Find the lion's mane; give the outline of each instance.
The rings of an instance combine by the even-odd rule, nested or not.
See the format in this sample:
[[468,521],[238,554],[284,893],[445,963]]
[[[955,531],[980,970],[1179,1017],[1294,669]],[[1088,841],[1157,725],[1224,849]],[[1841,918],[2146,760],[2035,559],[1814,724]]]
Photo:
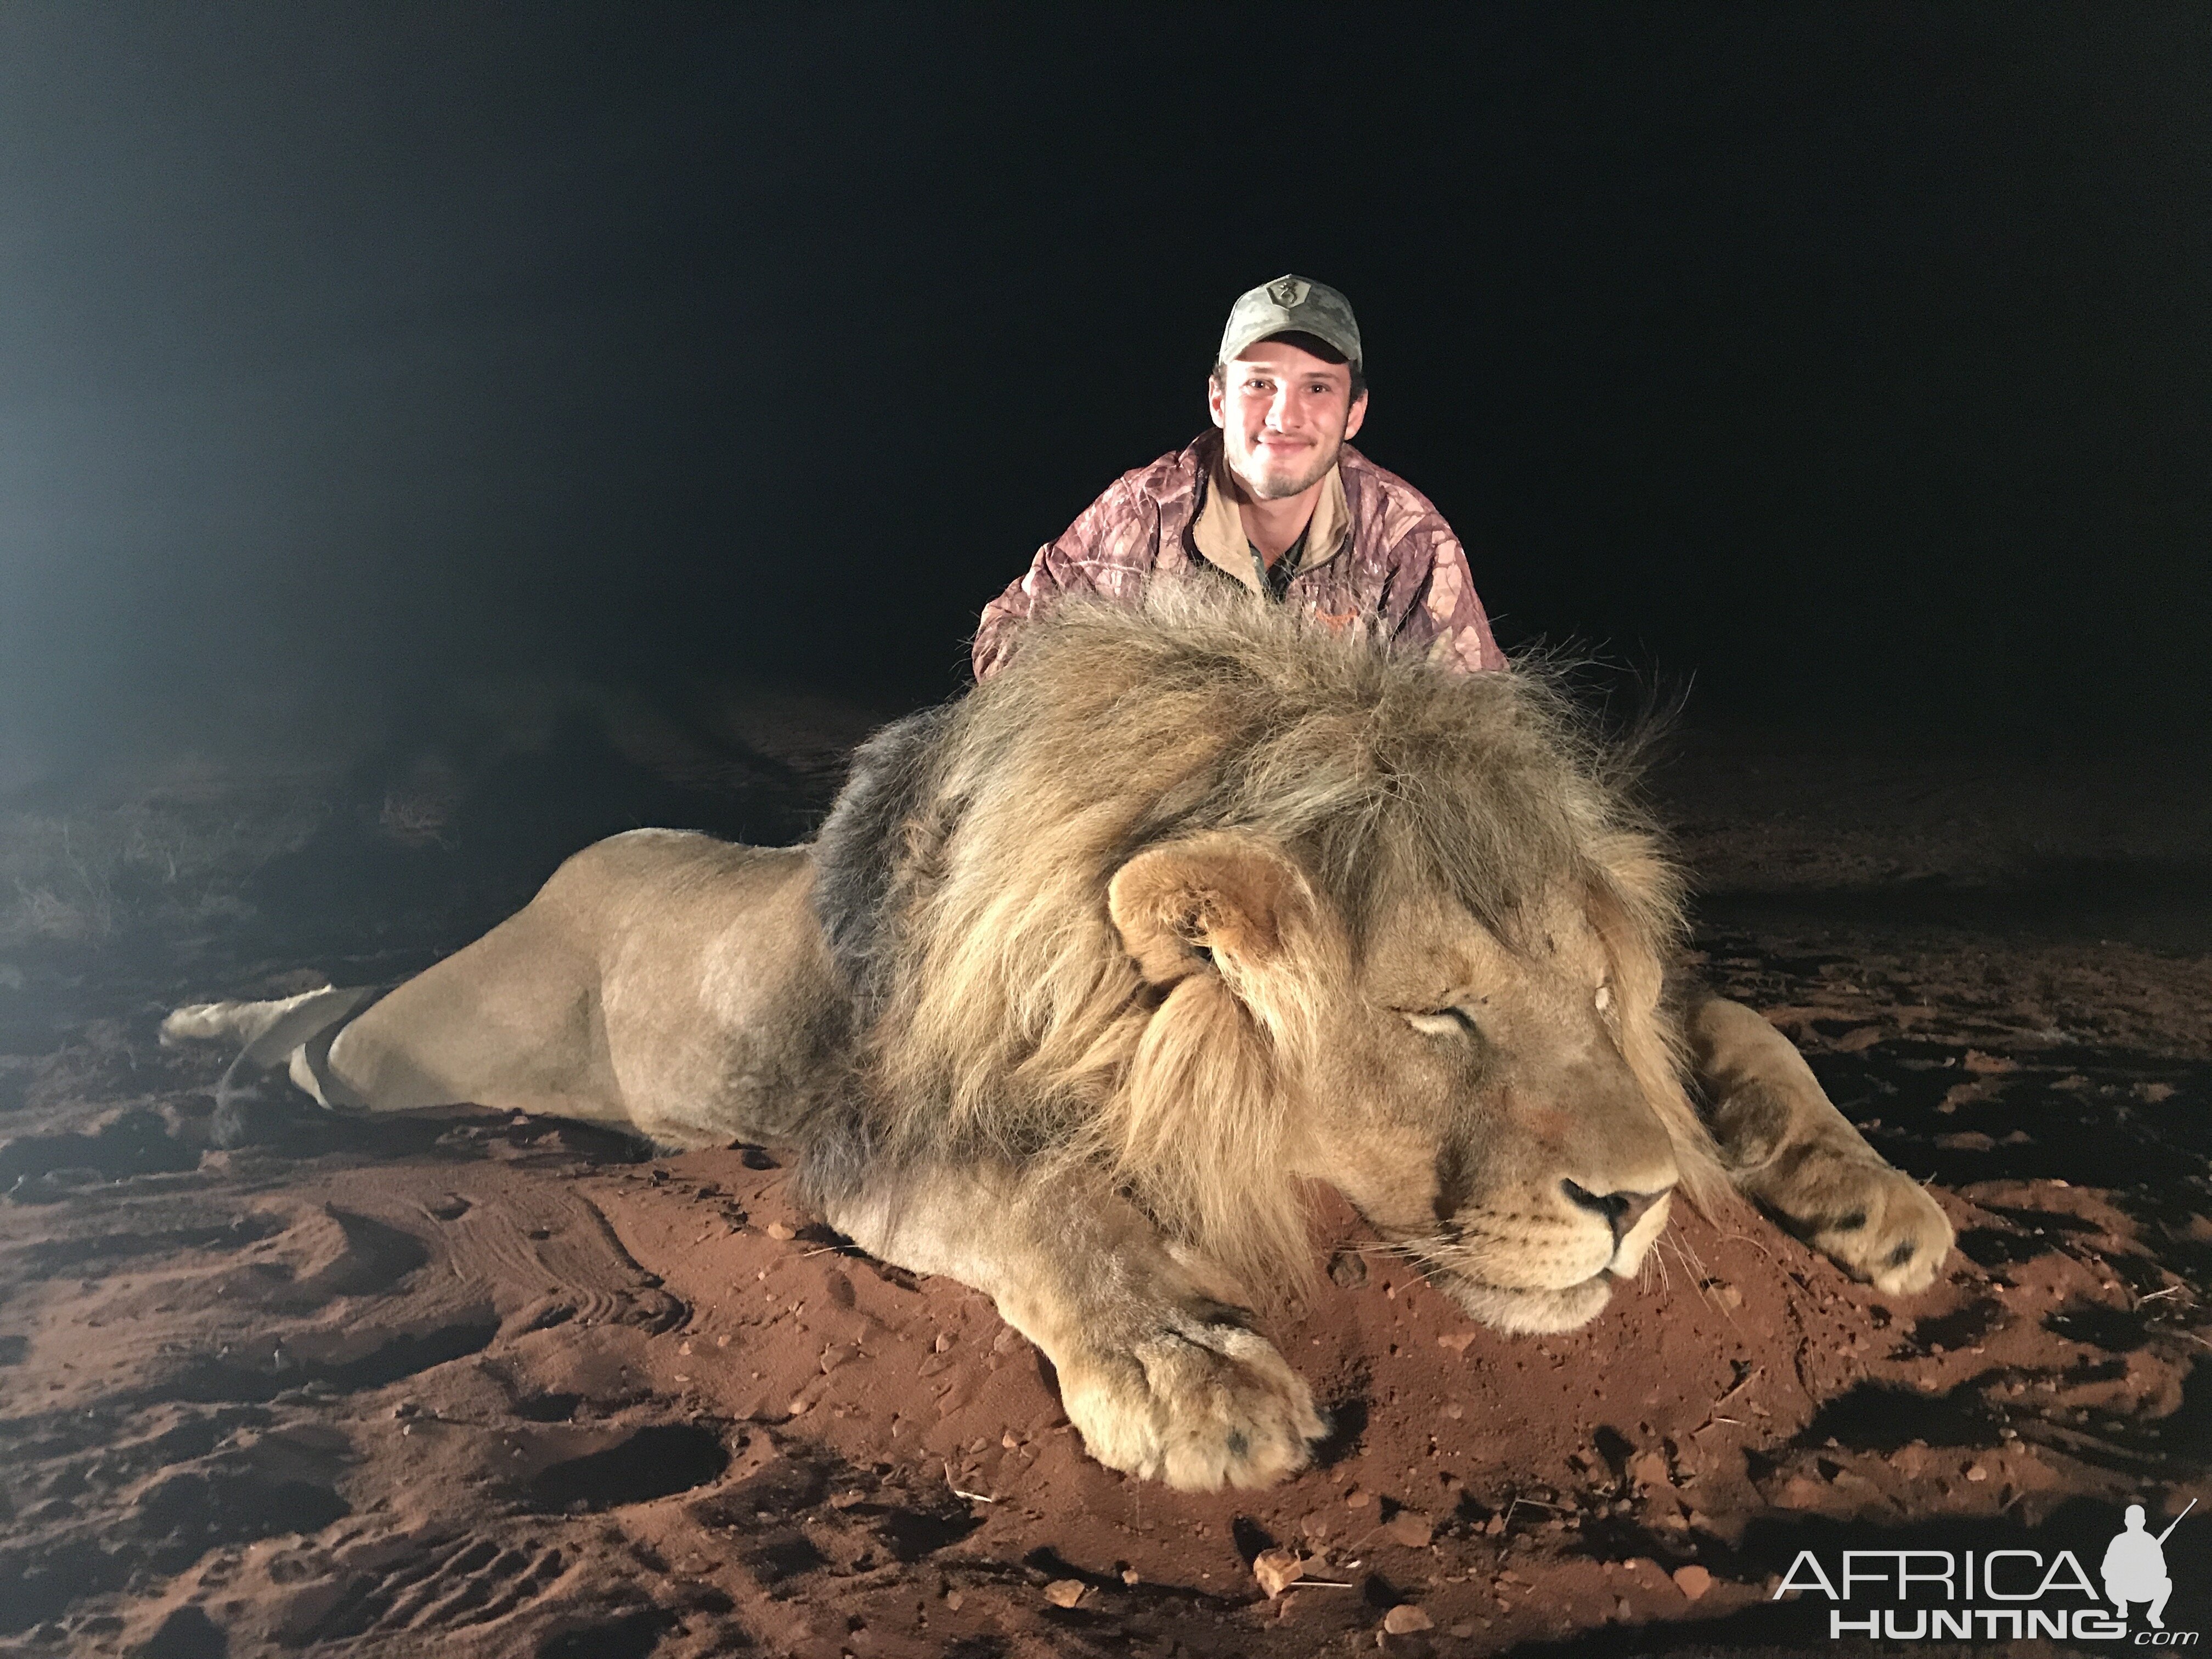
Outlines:
[[1661,1004],[1662,969],[1682,931],[1680,884],[1656,838],[1632,802],[1624,748],[1605,741],[1540,671],[1461,676],[1237,595],[1158,583],[1141,609],[1071,602],[1029,629],[1015,661],[958,702],[889,728],[868,745],[817,843],[817,908],[864,1032],[858,1108],[842,1172],[817,1170],[816,1182],[856,1179],[867,1161],[981,1154],[1094,1165],[1179,1235],[1255,1288],[1301,1283],[1312,1259],[1300,1183],[1301,1077],[1318,1036],[1314,1014],[1344,972],[1317,934],[1285,941],[1297,968],[1243,990],[1255,1019],[1214,975],[1196,975],[1163,994],[1142,979],[1109,918],[1108,882],[1147,846],[1222,830],[1255,835],[1287,851],[1358,953],[1391,894],[1415,883],[1449,893],[1509,945],[1529,898],[1563,889],[1583,895],[1610,952],[1625,1059],[1675,1141],[1693,1196],[1712,1168]]

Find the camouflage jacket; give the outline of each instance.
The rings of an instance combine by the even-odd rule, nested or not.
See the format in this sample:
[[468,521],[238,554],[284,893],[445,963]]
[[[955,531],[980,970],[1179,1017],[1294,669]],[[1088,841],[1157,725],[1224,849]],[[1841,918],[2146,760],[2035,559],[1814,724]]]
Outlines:
[[985,678],[1012,658],[1023,625],[1066,594],[1090,594],[1133,602],[1155,570],[1181,574],[1212,570],[1254,591],[1302,604],[1334,628],[1368,628],[1462,672],[1504,668],[1462,546],[1436,507],[1407,483],[1345,445],[1300,544],[1271,573],[1259,568],[1229,493],[1217,487],[1221,441],[1210,430],[1187,447],[1121,477],[1058,538],[1039,549],[1029,570],[984,610],[972,649],[975,675]]

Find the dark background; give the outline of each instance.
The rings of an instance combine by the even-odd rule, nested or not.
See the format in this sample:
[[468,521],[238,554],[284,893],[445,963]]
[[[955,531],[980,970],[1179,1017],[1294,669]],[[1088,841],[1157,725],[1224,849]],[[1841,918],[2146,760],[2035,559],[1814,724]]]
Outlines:
[[1246,286],[1291,269],[1345,288],[1368,336],[1375,403],[1362,447],[1432,495],[1461,532],[1504,641],[1572,637],[1692,691],[1692,720],[1770,720],[2046,744],[2193,739],[2212,709],[2203,642],[2212,592],[2212,15],[2201,7],[1485,7],[1377,18],[1363,9],[1071,9],[299,6],[12,4],[0,15],[0,744],[52,757],[301,708],[426,709],[461,675],[550,670],[649,687],[704,674],[918,700],[958,684],[975,611],[1115,474],[1189,438],[1225,307]]

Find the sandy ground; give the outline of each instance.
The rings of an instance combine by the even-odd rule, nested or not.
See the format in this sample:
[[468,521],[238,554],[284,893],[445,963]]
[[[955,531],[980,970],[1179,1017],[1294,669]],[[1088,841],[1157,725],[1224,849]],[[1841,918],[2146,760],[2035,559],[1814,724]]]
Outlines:
[[[1330,1200],[1316,1204],[1323,1286],[1276,1334],[1337,1423],[1316,1468],[1275,1490],[1193,1498],[1109,1474],[1082,1456],[1043,1363],[975,1293],[872,1263],[796,1210],[773,1155],[744,1146],[656,1160],[598,1130],[462,1111],[371,1123],[276,1106],[243,1123],[213,1110],[218,1054],[158,1048],[153,1026],[173,1001],[397,975],[451,950],[526,892],[562,847],[645,817],[770,838],[802,830],[861,715],[748,703],[649,728],[550,726],[531,743],[373,757],[316,799],[264,804],[251,870],[194,893],[146,887],[143,854],[78,872],[110,913],[70,922],[77,888],[27,877],[0,969],[0,1652],[137,1655],[802,1656],[1832,1651],[1825,1600],[1772,1596],[1801,1549],[2073,1550],[2092,1570],[2130,1500],[2161,1517],[2206,1499],[2167,1545],[2177,1629],[2212,1621],[2212,1401],[2196,1366],[2212,1347],[2212,801],[2196,771],[2154,757],[2080,763],[1891,759],[1751,740],[1689,742],[1658,785],[1700,879],[1705,969],[1800,1041],[1836,1099],[1896,1164],[1934,1182],[1962,1242],[1948,1277],[1911,1303],[1875,1295],[1747,1212],[1686,1218],[1599,1322],[1567,1337],[1510,1340],[1469,1325]],[[127,808],[166,830],[247,811],[218,774]],[[1254,1571],[1290,1559],[1300,1577],[1271,1596]],[[51,799],[15,821],[52,826]]]

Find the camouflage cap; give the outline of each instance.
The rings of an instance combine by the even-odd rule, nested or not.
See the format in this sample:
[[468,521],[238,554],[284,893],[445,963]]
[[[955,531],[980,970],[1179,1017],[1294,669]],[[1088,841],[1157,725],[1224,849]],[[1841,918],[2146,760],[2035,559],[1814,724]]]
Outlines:
[[1247,291],[1234,303],[1216,361],[1228,362],[1260,339],[1294,331],[1315,336],[1340,351],[1355,368],[1362,367],[1362,346],[1358,328],[1348,300],[1337,289],[1296,275],[1286,275]]

